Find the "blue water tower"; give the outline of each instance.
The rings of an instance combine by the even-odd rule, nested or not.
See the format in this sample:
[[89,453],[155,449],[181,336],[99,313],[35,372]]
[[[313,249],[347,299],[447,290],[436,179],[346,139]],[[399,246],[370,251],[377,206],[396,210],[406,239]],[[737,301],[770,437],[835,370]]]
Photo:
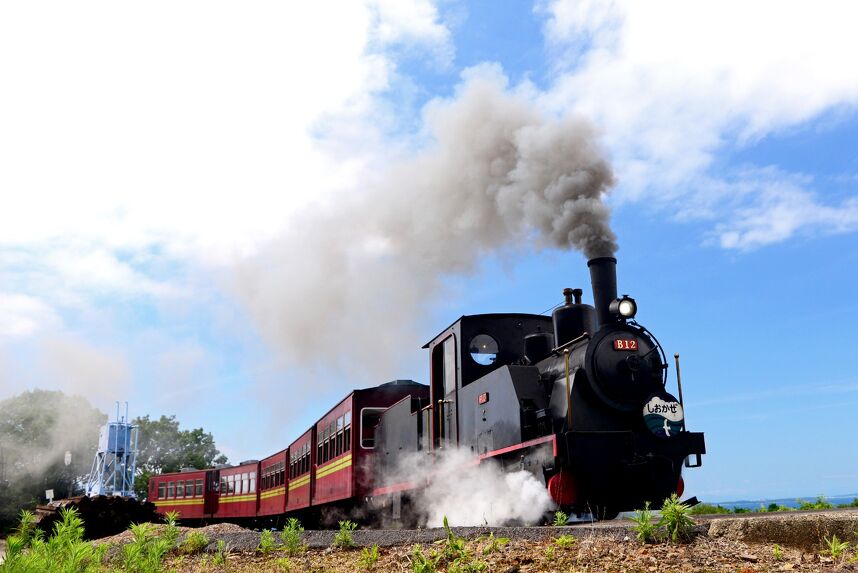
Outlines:
[[139,427],[128,423],[128,402],[125,403],[125,417],[120,418],[119,411],[119,402],[117,402],[116,421],[106,423],[100,430],[99,443],[86,489],[86,495],[92,497],[99,495],[129,497],[136,497],[133,487],[136,467],[137,443]]

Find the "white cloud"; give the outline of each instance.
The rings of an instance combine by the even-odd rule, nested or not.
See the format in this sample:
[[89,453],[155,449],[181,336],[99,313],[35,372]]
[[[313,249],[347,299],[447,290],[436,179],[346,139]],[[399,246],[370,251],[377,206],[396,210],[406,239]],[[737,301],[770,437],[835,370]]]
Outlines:
[[687,205],[688,201],[707,201],[700,189],[720,187],[722,198],[732,209],[720,208],[719,216],[732,220],[719,227],[725,234],[721,244],[729,248],[746,248],[784,240],[802,229],[820,228],[834,222],[834,230],[854,230],[854,202],[835,204],[805,188],[797,189],[792,175],[775,185],[768,177],[745,182],[761,192],[748,195],[742,185],[726,185],[710,172],[717,154],[730,146],[739,146],[799,125],[829,110],[858,104],[858,70],[852,61],[858,47],[852,24],[858,17],[858,6],[842,2],[798,3],[768,2],[687,2],[575,1],[557,0],[540,6],[547,15],[546,36],[557,54],[555,83],[544,99],[555,109],[574,108],[595,119],[602,126],[607,143],[614,154],[621,183],[618,200],[653,198],[686,212],[702,209],[700,205]]
[[40,332],[54,328],[62,322],[51,306],[37,298],[25,295],[0,292],[0,340],[30,337]]
[[431,0],[371,0],[369,5],[376,10],[378,20],[374,28],[374,37],[383,45],[402,44],[427,47],[434,54],[438,63],[444,67],[452,63],[453,53],[452,39],[449,29],[440,22],[437,8]]
[[106,249],[161,244],[172,252],[213,257],[245,250],[276,233],[296,206],[349,182],[355,165],[332,163],[317,142],[316,124],[320,119],[369,111],[375,94],[386,88],[395,64],[382,53],[371,51],[370,40],[379,35],[386,45],[413,43],[431,49],[449,50],[449,38],[432,5],[424,0],[395,4],[375,1],[329,6],[313,3],[263,2],[241,7],[220,2],[147,3],[145,7],[98,2],[81,5],[62,3],[3,5],[0,9],[0,71],[6,87],[0,93],[0,181],[6,202],[0,216],[0,244],[25,245],[72,236],[100,242]]
[[28,336],[52,324],[58,329],[63,307],[83,307],[100,295],[182,297],[188,289],[164,267],[226,262],[249,253],[282,230],[293,213],[308,202],[335,200],[334,191],[348,190],[381,145],[387,112],[383,97],[396,77],[396,61],[386,51],[399,47],[430,52],[440,60],[452,57],[450,36],[429,0],[368,0],[338,4],[261,2],[239,6],[223,2],[152,2],[139,6],[100,2],[73,5],[62,1],[0,5],[0,126],[0,185],[4,203],[0,215],[0,262],[4,267],[3,336]]

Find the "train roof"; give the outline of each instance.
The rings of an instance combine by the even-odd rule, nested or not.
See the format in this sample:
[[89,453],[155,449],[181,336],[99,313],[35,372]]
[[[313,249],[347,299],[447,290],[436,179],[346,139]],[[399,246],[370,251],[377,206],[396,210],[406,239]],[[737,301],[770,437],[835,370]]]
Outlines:
[[481,320],[479,319],[492,320],[507,318],[512,319],[517,318],[542,319],[550,321],[551,317],[539,314],[521,313],[485,313],[487,314],[464,315],[455,320],[442,330],[421,348],[428,349],[432,343],[448,330],[458,323],[464,321]]

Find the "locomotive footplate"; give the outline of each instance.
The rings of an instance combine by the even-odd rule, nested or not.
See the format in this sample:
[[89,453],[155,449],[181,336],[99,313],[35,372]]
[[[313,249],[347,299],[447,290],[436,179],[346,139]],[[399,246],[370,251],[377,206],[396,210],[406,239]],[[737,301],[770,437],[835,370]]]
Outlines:
[[606,508],[611,512],[641,509],[646,501],[659,508],[662,501],[676,491],[683,463],[688,456],[698,456],[705,453],[703,433],[681,432],[668,439],[627,431],[575,431],[564,434],[569,462],[579,487],[579,505]]

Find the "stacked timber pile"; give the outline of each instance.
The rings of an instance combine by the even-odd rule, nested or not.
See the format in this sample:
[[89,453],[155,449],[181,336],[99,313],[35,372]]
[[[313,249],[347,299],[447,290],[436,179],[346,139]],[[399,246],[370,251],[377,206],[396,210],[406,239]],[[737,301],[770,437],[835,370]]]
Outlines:
[[131,497],[101,496],[90,497],[84,496],[80,496],[58,500],[46,505],[38,505],[35,510],[38,527],[47,533],[51,533],[54,527],[54,523],[61,519],[60,508],[76,508],[84,522],[86,531],[85,535],[87,539],[96,539],[116,534],[126,530],[131,523],[154,522],[159,521],[154,504],[147,502],[141,502]]

